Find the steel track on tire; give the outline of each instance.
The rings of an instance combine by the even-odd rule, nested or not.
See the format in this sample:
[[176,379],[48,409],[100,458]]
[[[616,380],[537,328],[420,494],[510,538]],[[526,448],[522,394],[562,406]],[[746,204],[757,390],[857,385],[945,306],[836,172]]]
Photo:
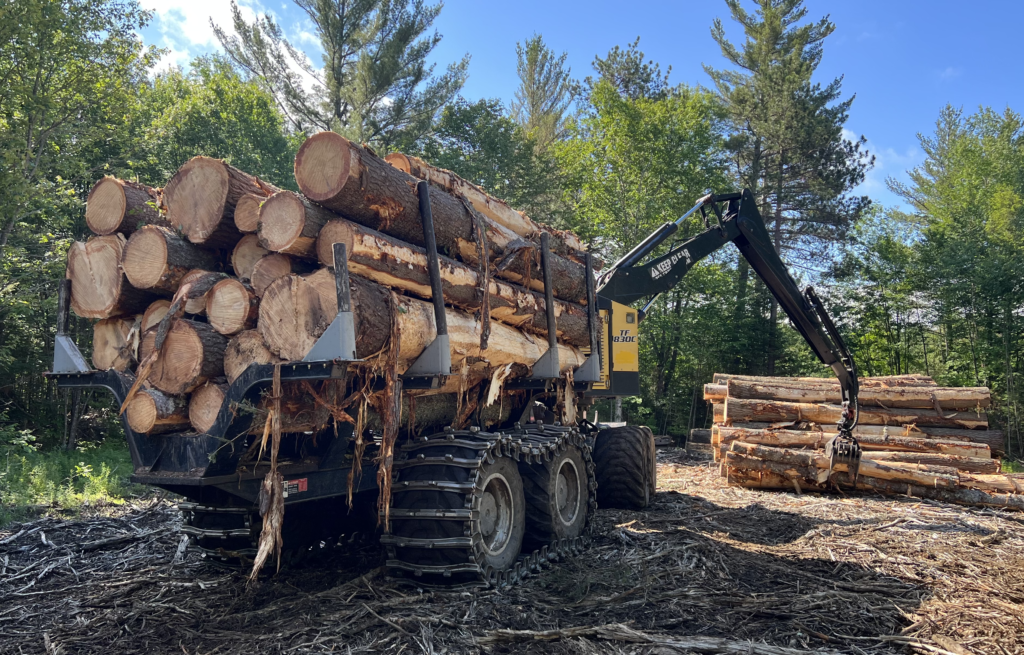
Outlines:
[[[465,430],[446,428],[443,432],[416,438],[403,446],[393,467],[391,524],[408,520],[462,523],[461,537],[427,538],[402,537],[388,530],[380,540],[389,553],[386,563],[391,575],[416,577],[418,584],[437,585],[451,589],[502,586],[512,584],[565,556],[577,554],[589,545],[593,514],[597,506],[595,469],[589,445],[577,428],[557,425],[531,425],[506,432],[487,432],[472,428]],[[573,539],[558,540],[529,553],[521,553],[513,566],[503,571],[497,571],[484,564],[484,548],[479,516],[479,508],[483,493],[482,467],[501,457],[529,465],[542,465],[567,450],[571,446],[577,446],[585,463],[587,481],[586,526],[582,535]],[[395,500],[406,494],[413,494],[425,491],[435,491],[461,495],[461,507],[407,510],[395,509]],[[409,561],[409,549],[447,549],[458,562],[441,565]],[[402,480],[402,472],[419,466],[434,466],[445,472],[432,480]],[[466,473],[456,474],[451,468],[463,469]],[[465,477],[463,483],[450,480]]]

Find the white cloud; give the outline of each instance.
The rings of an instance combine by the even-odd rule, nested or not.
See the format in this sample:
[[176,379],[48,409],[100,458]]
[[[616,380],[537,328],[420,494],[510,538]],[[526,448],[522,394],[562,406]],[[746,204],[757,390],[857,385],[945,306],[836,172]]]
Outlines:
[[[161,60],[161,67],[173,63],[186,65],[192,57],[221,49],[210,21],[230,31],[232,23],[231,6],[229,0],[141,0],[142,6],[154,13],[153,26],[160,31],[162,43],[157,44],[171,51]],[[238,5],[245,19],[251,22],[264,8],[255,0],[239,0]]]
[[[891,147],[881,147],[868,140],[865,147],[869,153],[875,156],[875,166],[866,173],[864,182],[855,189],[853,193],[867,195],[886,205],[902,205],[901,200],[889,191],[886,182],[886,178],[906,179],[906,172],[920,164],[924,160],[925,154],[917,145],[908,147],[901,152]],[[843,127],[843,137],[856,142],[861,136]]]

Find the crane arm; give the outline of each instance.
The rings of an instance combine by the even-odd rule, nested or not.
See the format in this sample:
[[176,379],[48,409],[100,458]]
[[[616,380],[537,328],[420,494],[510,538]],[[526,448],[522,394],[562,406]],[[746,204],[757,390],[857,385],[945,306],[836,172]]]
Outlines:
[[[853,479],[859,462],[859,448],[851,433],[857,422],[859,388],[856,367],[851,354],[829,315],[811,286],[801,292],[776,251],[750,190],[739,193],[705,196],[686,214],[675,222],[666,223],[609,269],[600,282],[597,294],[626,305],[642,300],[648,300],[640,313],[641,319],[657,296],[677,285],[694,264],[732,241],[770,291],[821,362],[831,368],[839,381],[843,411],[838,424],[838,435],[827,450],[834,463],[849,463]],[[699,209],[706,220],[709,206],[718,222],[698,235],[669,249],[667,253],[644,263],[644,259],[675,233],[685,219]]]

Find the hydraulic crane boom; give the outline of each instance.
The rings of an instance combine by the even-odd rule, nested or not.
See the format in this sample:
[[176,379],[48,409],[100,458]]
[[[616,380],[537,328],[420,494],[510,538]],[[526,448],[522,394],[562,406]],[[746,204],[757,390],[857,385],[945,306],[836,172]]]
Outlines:
[[[844,411],[838,425],[838,435],[827,449],[834,463],[848,463],[855,480],[860,449],[852,435],[858,416],[858,379],[854,361],[840,334],[812,288],[808,286],[802,293],[775,249],[750,191],[718,195],[710,193],[699,200],[693,208],[676,221],[666,223],[612,266],[599,281],[598,297],[625,305],[646,301],[638,313],[641,321],[658,295],[673,288],[697,262],[730,242],[734,243],[779,303],[797,329],[822,363],[832,368],[839,381]],[[676,232],[685,219],[697,211],[701,212],[708,229],[688,240],[674,246],[665,254],[643,263],[645,259]],[[715,225],[709,222],[708,207],[714,215]]]

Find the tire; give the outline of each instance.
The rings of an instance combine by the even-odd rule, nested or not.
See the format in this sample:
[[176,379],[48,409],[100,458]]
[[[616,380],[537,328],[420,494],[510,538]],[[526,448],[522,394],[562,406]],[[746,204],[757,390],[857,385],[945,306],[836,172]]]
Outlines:
[[585,528],[588,505],[588,475],[585,461],[578,447],[570,446],[550,460],[541,464],[520,463],[519,468],[522,479],[526,504],[526,543],[529,551],[562,539],[573,539],[580,536]]
[[[525,535],[526,519],[526,504],[524,495],[523,482],[515,462],[509,459],[501,458],[483,466],[481,473],[483,493],[480,504],[480,523],[485,545],[485,563],[498,571],[506,570],[514,564],[520,553]],[[495,511],[502,506],[502,502],[507,503],[505,511]],[[491,500],[508,494],[504,501]],[[491,529],[489,523],[496,520],[497,524]]]
[[643,509],[647,507],[653,494],[655,484],[654,447],[652,432],[647,427],[623,426],[600,431],[596,438],[593,454],[596,469],[598,506],[604,508]]

